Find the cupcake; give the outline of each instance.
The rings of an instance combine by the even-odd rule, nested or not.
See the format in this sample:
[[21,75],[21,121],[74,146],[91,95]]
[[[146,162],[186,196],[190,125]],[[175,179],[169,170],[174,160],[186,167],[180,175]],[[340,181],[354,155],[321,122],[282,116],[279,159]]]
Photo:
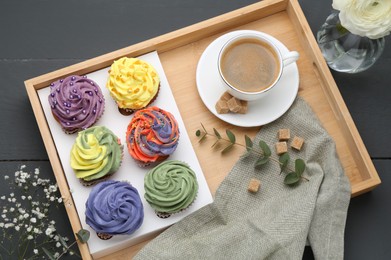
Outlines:
[[104,111],[104,98],[98,84],[84,76],[71,75],[50,84],[50,94],[48,98],[54,118],[58,121],[62,128],[67,134],[71,134],[81,130],[86,129],[96,123],[103,113]]
[[99,181],[109,177],[119,169],[123,155],[123,147],[121,144],[120,140],[114,133],[104,126],[95,126],[79,132],[71,151],[71,166],[75,173],[77,178],[79,178],[83,185],[87,186],[92,185]]
[[198,191],[198,184],[196,175],[192,169],[185,163],[175,160],[168,160],[158,165],[147,173],[144,179],[144,184],[145,192],[144,197],[149,204],[155,211],[159,217],[165,218],[170,216],[172,214],[183,210],[189,207],[195,199]]
[[110,94],[117,104],[119,111],[125,115],[131,115],[134,111],[142,109],[146,107],[154,101],[158,93],[160,86],[160,79],[158,74],[152,65],[140,59],[124,57],[113,62],[109,71],[109,77],[106,86],[109,90]]
[[109,239],[115,235],[130,235],[140,228],[143,222],[144,216],[144,209],[137,189],[127,182],[122,181],[107,180],[96,185],[92,190],[86,202],[86,222],[97,234],[102,239]]
[[139,166],[143,167],[148,165],[157,163],[164,160],[175,151],[178,145],[179,133],[178,123],[172,114],[158,107],[150,107],[145,109],[137,111],[128,126],[126,134],[126,139],[128,150],[132,158],[137,162]]

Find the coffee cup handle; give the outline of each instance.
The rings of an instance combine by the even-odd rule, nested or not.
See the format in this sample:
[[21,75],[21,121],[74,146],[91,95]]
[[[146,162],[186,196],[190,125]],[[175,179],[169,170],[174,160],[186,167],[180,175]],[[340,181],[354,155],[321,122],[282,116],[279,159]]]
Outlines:
[[299,53],[296,51],[292,51],[288,53],[282,58],[283,65],[286,66],[298,60],[299,56]]

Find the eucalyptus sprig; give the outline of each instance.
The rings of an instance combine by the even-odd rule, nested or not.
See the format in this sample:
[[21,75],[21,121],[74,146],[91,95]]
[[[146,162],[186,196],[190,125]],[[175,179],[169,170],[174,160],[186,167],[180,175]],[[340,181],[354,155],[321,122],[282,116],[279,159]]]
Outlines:
[[253,153],[259,156],[254,165],[255,169],[267,163],[271,160],[279,164],[280,166],[280,174],[286,171],[289,171],[285,177],[284,184],[292,186],[298,184],[300,180],[304,180],[309,181],[308,179],[302,176],[304,172],[306,167],[305,162],[301,159],[296,159],[294,163],[296,167],[293,169],[289,167],[290,157],[288,153],[281,154],[278,159],[274,158],[272,154],[271,150],[268,144],[264,141],[260,140],[258,144],[260,150],[254,149],[254,144],[250,137],[246,135],[244,136],[245,144],[238,143],[236,140],[236,137],[233,132],[226,128],[226,139],[221,135],[217,129],[213,128],[213,134],[208,132],[202,123],[201,124],[202,129],[198,129],[196,132],[196,136],[199,138],[199,142],[202,142],[208,136],[213,136],[216,140],[211,147],[215,147],[219,143],[223,142],[227,144],[221,151],[221,153],[225,153],[232,149],[234,145],[240,146],[245,148],[247,152],[242,156],[247,156]]

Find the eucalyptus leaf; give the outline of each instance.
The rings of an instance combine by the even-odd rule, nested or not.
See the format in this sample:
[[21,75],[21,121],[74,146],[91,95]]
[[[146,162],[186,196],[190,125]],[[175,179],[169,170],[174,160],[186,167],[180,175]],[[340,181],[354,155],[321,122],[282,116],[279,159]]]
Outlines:
[[222,138],[219,132],[214,128],[213,128],[215,135],[218,139],[221,139]]
[[221,151],[221,153],[225,153],[232,149],[232,148],[234,144],[232,143],[230,144]]
[[295,173],[297,172],[289,172],[291,173],[287,174],[284,180],[284,183],[287,185],[292,185],[296,184],[300,181],[300,177]]
[[261,158],[256,161],[255,166],[256,167],[262,166],[262,165],[266,164],[269,160],[270,159],[269,156],[265,156]]
[[290,159],[290,157],[288,153],[285,153],[283,154],[279,157],[279,159],[281,172],[284,171],[287,166]]
[[235,144],[236,140],[236,138],[234,134],[228,129],[227,128],[226,133],[228,138],[232,144]]
[[77,237],[80,242],[84,244],[85,243],[89,240],[90,236],[90,232],[88,230],[82,229],[80,230],[76,233],[76,235]]
[[247,151],[251,151],[253,146],[253,142],[252,142],[251,138],[246,135],[245,134],[245,139],[246,147]]
[[46,248],[42,247],[42,249],[47,256],[48,256],[50,260],[56,260],[56,259],[52,253],[48,250]]
[[305,169],[305,162],[301,159],[296,159],[295,162],[295,171],[299,177],[301,176]]
[[197,130],[195,134],[196,134],[197,138],[198,137],[201,135],[201,131],[199,130]]
[[264,141],[260,140],[259,145],[262,150],[264,154],[264,156],[269,157],[271,155],[271,151],[269,146]]
[[248,151],[241,156],[243,158],[244,158],[248,157],[251,153],[251,151]]

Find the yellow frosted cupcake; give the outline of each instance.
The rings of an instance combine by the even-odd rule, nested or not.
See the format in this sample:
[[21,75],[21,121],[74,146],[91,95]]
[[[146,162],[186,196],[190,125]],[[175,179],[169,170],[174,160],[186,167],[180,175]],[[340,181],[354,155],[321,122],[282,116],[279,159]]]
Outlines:
[[160,79],[158,73],[152,65],[140,59],[123,57],[113,62],[109,71],[109,77],[106,86],[109,91],[111,96],[116,102],[120,112],[125,115],[130,115],[135,111],[146,107],[154,101],[158,93],[160,86]]

